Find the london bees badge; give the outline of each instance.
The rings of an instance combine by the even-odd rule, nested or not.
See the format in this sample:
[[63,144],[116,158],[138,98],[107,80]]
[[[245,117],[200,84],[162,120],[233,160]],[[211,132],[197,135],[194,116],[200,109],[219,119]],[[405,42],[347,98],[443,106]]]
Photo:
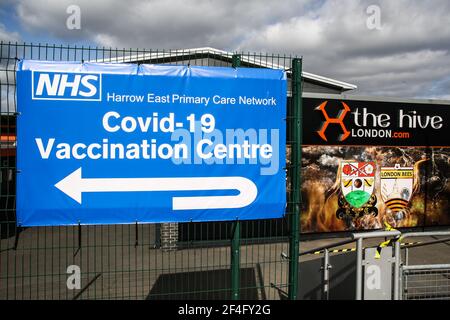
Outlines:
[[341,194],[338,201],[339,208],[336,213],[338,218],[351,217],[359,217],[365,214],[370,214],[377,215],[378,213],[375,205],[377,200],[374,193],[375,181],[376,166],[374,162],[343,161],[341,164],[341,169],[340,184]]
[[380,181],[381,192],[382,198],[386,206],[394,215],[400,211],[405,211],[412,197],[414,181],[414,167],[402,167],[398,164],[393,167],[381,167],[380,176],[381,180]]

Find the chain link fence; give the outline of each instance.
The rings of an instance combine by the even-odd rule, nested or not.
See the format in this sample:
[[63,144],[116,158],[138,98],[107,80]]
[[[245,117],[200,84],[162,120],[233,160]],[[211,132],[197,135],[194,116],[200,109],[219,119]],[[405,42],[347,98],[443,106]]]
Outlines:
[[[159,224],[79,226],[21,228],[16,226],[15,214],[16,136],[16,69],[19,59],[29,59],[59,61],[165,64],[175,64],[209,66],[231,66],[233,54],[213,49],[174,50],[118,49],[0,42],[1,166],[0,227],[0,299],[227,299],[231,297],[230,274],[231,253],[230,249],[233,227],[232,222]],[[290,283],[289,270],[289,240],[291,236],[289,216],[292,210],[288,209],[284,218],[241,222],[240,283],[240,299],[286,299]],[[290,80],[293,56],[241,52],[241,67],[280,68],[286,70]],[[296,168],[290,165],[290,146],[294,142],[291,134],[292,104],[288,91],[288,134],[287,167],[288,173]],[[293,208],[290,196],[290,173],[287,182],[288,208]],[[79,272],[81,278],[79,282],[73,277]]]

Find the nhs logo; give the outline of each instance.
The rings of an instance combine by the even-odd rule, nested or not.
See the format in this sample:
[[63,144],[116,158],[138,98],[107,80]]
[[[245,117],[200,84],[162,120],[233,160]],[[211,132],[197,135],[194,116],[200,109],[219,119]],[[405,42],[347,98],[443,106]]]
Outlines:
[[32,76],[32,100],[64,100],[87,101],[101,101],[101,74],[87,73],[69,73],[43,72],[33,71]]

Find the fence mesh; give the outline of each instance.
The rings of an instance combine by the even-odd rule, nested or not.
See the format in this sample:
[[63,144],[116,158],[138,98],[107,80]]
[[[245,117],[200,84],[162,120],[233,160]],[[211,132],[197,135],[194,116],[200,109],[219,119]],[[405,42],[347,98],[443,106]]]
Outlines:
[[[229,298],[231,294],[230,281],[230,244],[232,224],[227,222],[203,223],[116,225],[20,228],[16,226],[15,213],[15,187],[16,163],[15,154],[16,132],[16,68],[19,59],[29,59],[59,61],[172,64],[211,66],[231,66],[233,54],[211,49],[185,50],[165,50],[121,49],[0,42],[1,166],[0,227],[0,299],[206,299]],[[288,274],[288,261],[281,254],[289,252],[288,211],[285,218],[242,222],[241,259],[241,299],[285,299],[289,285]],[[241,52],[241,67],[251,67],[291,69],[292,56]],[[71,289],[77,282],[69,276],[75,271],[70,266],[80,267],[81,276],[81,289]],[[292,108],[288,98],[288,111]]]
[[404,270],[402,281],[403,285],[403,300],[450,300],[450,268],[431,269],[424,268],[420,270]]

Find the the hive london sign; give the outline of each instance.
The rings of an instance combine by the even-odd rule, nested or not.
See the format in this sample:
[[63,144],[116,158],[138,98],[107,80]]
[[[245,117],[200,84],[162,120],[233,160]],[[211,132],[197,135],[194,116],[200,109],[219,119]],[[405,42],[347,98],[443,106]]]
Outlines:
[[126,223],[241,220],[279,217],[284,214],[286,202],[285,146],[286,136],[286,75],[284,71],[263,69],[121,64],[75,63],[22,60],[19,64],[17,75],[17,100],[18,106],[17,129],[17,223],[23,226]]

